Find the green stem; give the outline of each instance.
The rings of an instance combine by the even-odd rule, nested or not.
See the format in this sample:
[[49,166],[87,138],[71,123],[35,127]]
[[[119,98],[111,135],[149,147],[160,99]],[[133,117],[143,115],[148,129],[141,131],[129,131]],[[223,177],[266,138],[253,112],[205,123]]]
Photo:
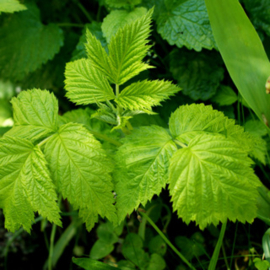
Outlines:
[[48,141],[54,134],[46,138],[39,143],[38,144],[39,148],[40,147]]
[[105,141],[110,142],[110,143],[115,145],[117,146],[121,146],[122,144],[120,142],[113,139],[105,135],[95,131],[91,130],[89,131],[96,137]]
[[82,28],[85,26],[83,24],[69,23],[57,23],[58,26],[63,27],[77,27]]
[[232,249],[231,257],[232,257],[230,261],[230,270],[232,267],[233,259],[235,246],[237,234],[238,225],[238,221],[236,221],[236,226],[234,235],[234,239]]
[[85,8],[79,1],[75,1],[75,2],[87,18],[90,22],[93,22],[93,20],[89,13],[88,12]]
[[188,147],[183,143],[175,139],[174,142],[183,148],[184,148]]
[[219,238],[217,243],[213,254],[209,265],[208,270],[215,270],[219,255],[222,244],[226,229],[227,221],[226,222],[222,224],[222,227],[220,233]]
[[179,257],[184,263],[188,265],[190,269],[196,270],[190,263],[176,248],[169,240],[161,231],[150,218],[145,213],[141,212],[140,213],[141,215],[146,218],[146,219],[157,232],[163,239]]
[[[52,229],[50,237],[50,247],[49,252],[48,265],[48,269],[51,270],[53,269],[52,261],[54,248],[54,238],[55,240],[56,228],[57,226],[54,222],[52,228]],[[59,195],[58,202],[58,204],[59,208],[60,208],[62,197],[63,196]]]
[[229,266],[226,254],[225,248],[223,243],[222,242],[222,247],[221,245],[223,256],[224,256],[224,260],[227,268],[227,270],[230,270],[230,266]]

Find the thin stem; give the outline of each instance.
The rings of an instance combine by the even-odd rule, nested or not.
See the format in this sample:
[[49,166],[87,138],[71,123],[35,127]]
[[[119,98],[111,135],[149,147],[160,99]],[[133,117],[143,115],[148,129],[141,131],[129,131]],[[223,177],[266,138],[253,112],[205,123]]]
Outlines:
[[235,231],[233,244],[231,256],[230,265],[230,270],[232,268],[233,258],[235,246],[236,239],[238,226],[238,222],[237,220]]
[[108,142],[117,146],[121,146],[122,144],[118,141],[115,140],[111,138],[106,135],[100,133],[92,130],[89,131],[96,137],[103,140]]
[[83,24],[69,23],[57,23],[58,26],[63,27],[77,27],[82,28],[85,26]]
[[93,20],[89,13],[88,12],[85,8],[79,1],[75,1],[75,2],[87,18],[90,22],[93,22]]
[[227,268],[227,270],[230,270],[230,266],[229,266],[227,258],[225,249],[224,244],[225,243],[222,243],[222,247],[221,245],[223,256],[224,256],[224,260]]
[[157,232],[163,239],[171,248],[179,257],[184,263],[188,265],[191,269],[195,270],[195,269],[190,263],[176,248],[169,240],[161,231],[155,224],[151,219],[151,218],[146,215],[145,213],[141,212],[140,213],[141,215],[146,218],[146,219]]
[[53,135],[52,135],[48,137],[43,140],[39,143],[38,144],[39,148],[40,147],[48,141]]
[[[54,248],[54,242],[56,231],[57,225],[54,223],[52,227],[52,229],[50,237],[50,247],[49,252],[48,265],[48,269],[51,270],[53,269],[52,260]],[[58,204],[59,208],[60,208],[62,197],[63,196],[59,195],[58,202]]]
[[174,142],[183,148],[184,148],[188,147],[183,143],[177,140],[174,140]]
[[219,238],[217,243],[213,254],[209,265],[208,270],[215,270],[219,255],[222,244],[226,229],[227,221],[226,222],[222,224],[222,227],[220,233]]
[[130,122],[128,120],[127,122],[127,127],[130,132],[131,130],[132,132],[133,128]]

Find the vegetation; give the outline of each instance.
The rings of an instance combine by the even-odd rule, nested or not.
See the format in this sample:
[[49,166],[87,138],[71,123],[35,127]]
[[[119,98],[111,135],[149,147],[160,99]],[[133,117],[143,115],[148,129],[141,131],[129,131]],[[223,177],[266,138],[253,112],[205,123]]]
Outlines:
[[176,269],[254,269],[265,270],[270,267],[269,240],[270,209],[269,184],[270,104],[269,85],[270,65],[268,60],[270,16],[267,1],[235,0],[191,0],[181,1],[101,0],[97,1],[54,0],[47,3],[37,0],[0,0],[0,105],[0,206],[3,210],[2,219],[2,234],[3,246],[1,256],[3,269],[14,269],[12,258],[24,254],[20,269],[57,269],[132,269],[151,270]]

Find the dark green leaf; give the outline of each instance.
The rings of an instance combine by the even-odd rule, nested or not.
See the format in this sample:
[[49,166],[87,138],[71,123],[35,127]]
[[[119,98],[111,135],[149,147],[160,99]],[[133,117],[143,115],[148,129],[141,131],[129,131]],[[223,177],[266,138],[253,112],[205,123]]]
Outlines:
[[180,50],[174,50],[170,55],[170,70],[177,81],[179,86],[183,89],[182,92],[190,97],[195,100],[201,99],[202,100],[206,100],[212,97],[216,92],[219,85],[223,78],[224,71],[222,67],[222,62],[220,57],[214,52],[206,52],[197,53],[193,51],[189,51],[185,49]]

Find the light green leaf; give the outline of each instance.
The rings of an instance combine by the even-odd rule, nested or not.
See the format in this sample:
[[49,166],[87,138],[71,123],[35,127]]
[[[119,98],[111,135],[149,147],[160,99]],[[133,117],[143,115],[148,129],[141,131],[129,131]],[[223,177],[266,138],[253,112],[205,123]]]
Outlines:
[[13,13],[19,11],[25,10],[27,9],[25,5],[21,4],[18,0],[0,0],[0,13],[2,12]]
[[19,94],[17,98],[14,97],[11,101],[13,107],[14,113],[14,127],[5,135],[12,136],[17,136],[28,139],[32,141],[40,140],[56,132],[58,127],[57,125],[58,107],[58,103],[53,93],[49,93],[49,92],[45,90],[33,89],[34,90],[23,91]]
[[87,42],[86,35],[86,29],[88,29],[101,43],[102,47],[106,48],[107,44],[106,40],[103,36],[103,34],[101,28],[101,23],[99,23],[95,21],[93,21],[93,22],[89,24],[85,24],[84,27],[83,31],[75,50],[73,51],[71,61],[77,60],[83,58],[87,58],[86,48],[85,47],[85,43]]
[[[92,66],[98,69],[113,83],[120,85],[124,83],[142,71],[151,67],[141,61],[145,57],[150,46],[146,45],[148,41],[147,39],[150,34],[150,27],[151,17],[153,10],[149,10],[148,13],[137,20],[129,24],[118,30],[116,34],[112,37],[108,47],[109,51],[109,57],[105,50],[95,36],[88,31],[86,32],[87,40],[86,48],[88,57]],[[122,46],[118,46],[120,42]]]
[[42,25],[41,21],[39,11],[35,4],[27,4],[28,10],[14,14],[5,20],[0,30],[0,49],[1,53],[0,62],[1,69],[0,70],[0,77],[3,78],[13,80],[21,80],[26,74],[35,70],[49,60],[53,58],[63,44],[63,31],[55,24]]
[[117,199],[117,204],[119,221],[123,220],[127,214],[129,214],[141,204],[145,205],[155,194],[159,194],[166,184],[168,180],[168,175],[169,159],[177,148],[168,132],[163,128],[156,126],[149,127],[143,127],[134,131],[131,135],[125,138],[124,143],[119,149],[117,156],[117,165],[118,167],[115,171],[115,176]]
[[170,71],[172,72],[173,78],[177,80],[179,86],[183,89],[183,93],[188,96],[195,100],[201,99],[206,100],[212,97],[216,92],[219,85],[223,78],[224,70],[222,66],[222,62],[220,57],[217,53],[213,52],[203,52],[199,53],[185,49],[179,50],[175,49],[170,55]]
[[203,134],[198,136],[191,140],[188,146],[177,151],[171,159],[170,170],[170,183],[169,188],[173,203],[173,208],[187,225],[191,221],[195,221],[201,229],[212,223],[216,226],[221,221],[223,224],[228,219],[234,222],[238,220],[243,223],[247,222],[251,223],[256,216],[257,209],[256,202],[258,195],[257,187],[261,184],[251,168],[252,161],[247,156],[245,152],[241,150],[237,144],[233,141],[220,135]]
[[105,3],[111,7],[114,8],[129,8],[136,5],[140,4],[143,1],[141,0],[105,0]]
[[65,88],[67,92],[66,96],[73,102],[77,104],[83,104],[85,105],[104,101],[114,99],[114,94],[112,89],[106,77],[99,70],[94,68],[91,64],[89,60],[85,59],[81,59],[73,62],[67,63],[65,74],[66,79],[65,82]]
[[259,37],[257,33],[240,4],[238,0],[205,0],[214,36],[223,59],[230,75],[240,93],[248,104],[254,111],[260,120],[270,123],[270,95],[267,95],[265,89],[265,84],[270,74],[270,63]]
[[100,144],[84,127],[78,124],[71,123],[61,126],[58,132],[49,139],[45,145],[44,150],[45,156],[48,161],[52,176],[59,190],[62,194],[63,198],[67,198],[71,202],[75,208],[80,208],[80,214],[87,223],[87,228],[89,231],[97,220],[98,213],[102,217],[106,217],[111,221],[116,222],[115,208],[113,207],[114,200],[112,192],[113,188],[110,173],[112,170],[112,166]]
[[226,106],[231,105],[237,101],[238,99],[238,98],[235,92],[229,86],[221,85],[220,86],[217,90],[217,93],[211,99],[211,101],[217,103],[221,106]]
[[116,34],[116,33],[119,29],[124,27],[126,25],[131,23],[146,14],[147,10],[146,8],[140,7],[131,11],[121,10],[115,10],[108,14],[104,19],[101,27],[105,38],[106,38],[108,44],[109,42],[110,44],[111,37]]
[[193,49],[200,52],[203,48],[210,49],[217,48],[213,37],[207,12],[205,5],[204,0],[196,0],[174,1],[167,0],[163,3],[165,3],[164,8],[159,15],[157,19],[157,30],[161,35],[164,39],[168,41],[170,45],[176,45],[180,48],[185,46],[189,49]]
[[143,63],[142,61],[150,47],[149,45],[145,45],[148,43],[147,37],[148,38],[150,34],[150,29],[151,17],[153,10],[151,9],[147,14],[143,16],[139,19],[129,24],[118,30],[118,31],[111,39],[109,46],[109,60],[111,65],[112,81],[116,84],[120,85],[124,83],[142,71],[151,67],[147,64]]
[[140,110],[147,109],[151,110],[152,106],[160,105],[160,102],[168,99],[172,95],[180,91],[181,89],[175,85],[168,81],[158,81],[160,80],[150,81],[145,80],[143,81],[134,83],[126,87],[120,94],[116,99],[116,102],[122,107],[126,109],[133,110]]
[[206,106],[203,104],[193,104],[179,107],[171,116],[169,123],[170,130],[172,135],[182,142],[187,143],[201,133],[206,133],[221,134],[237,142],[239,147],[240,147],[247,152],[251,152],[254,147],[253,140],[249,133],[244,132],[244,128],[235,124],[235,120],[226,118],[223,113],[216,110],[213,110],[212,106]]
[[0,174],[0,206],[4,209],[5,221],[5,227],[9,230],[14,232],[22,226],[26,231],[30,232],[31,227],[31,223],[34,219],[34,215],[33,211],[37,211],[44,217],[60,226],[61,226],[59,211],[60,211],[56,202],[57,198],[54,185],[51,179],[44,156],[39,147],[26,140],[17,138],[5,137],[0,140],[0,165],[1,169]]
[[95,35],[93,35],[87,28],[86,31],[86,38],[87,42],[85,45],[86,50],[88,59],[90,60],[92,66],[100,70],[104,75],[108,77],[111,82],[115,81],[114,80],[112,73],[112,67],[109,62],[109,58],[107,53],[101,44],[101,42],[97,39]]

